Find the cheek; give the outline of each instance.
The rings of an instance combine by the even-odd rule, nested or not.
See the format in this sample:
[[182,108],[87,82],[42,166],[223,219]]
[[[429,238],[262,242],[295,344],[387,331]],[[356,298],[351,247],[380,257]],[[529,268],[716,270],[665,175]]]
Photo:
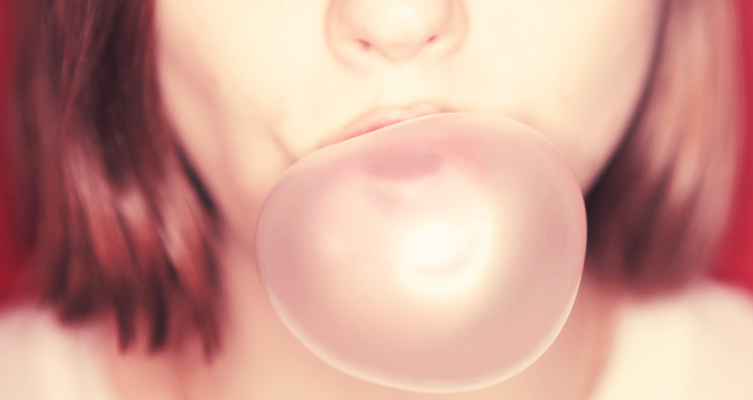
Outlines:
[[479,51],[486,69],[493,72],[495,88],[508,102],[500,111],[533,127],[549,138],[568,160],[584,192],[588,191],[596,178],[608,162],[623,136],[647,83],[658,31],[660,2],[653,0],[580,0],[576,2],[531,1],[524,3],[513,15],[505,5],[479,2],[475,14],[479,22],[469,44],[478,49],[495,49],[495,51]]
[[[584,191],[590,189],[594,180],[608,163],[625,134],[648,83],[657,34],[653,24],[638,31],[633,27],[618,26],[608,38],[595,36],[581,42],[580,46],[573,46],[569,60],[562,60],[561,76],[553,75],[545,76],[538,83],[539,91],[534,90],[528,93],[541,93],[547,88],[555,94],[549,101],[534,98],[530,100],[531,107],[541,110],[539,121],[543,132],[551,132],[551,139],[570,161]],[[608,27],[598,26],[593,28],[593,32],[609,32]],[[643,20],[636,15],[636,27]]]
[[[267,86],[276,80],[265,70],[251,60],[253,41],[231,39],[249,37],[247,25],[233,22],[240,17],[226,6],[214,5],[202,0],[189,0],[180,4],[175,0],[165,0],[158,3],[156,18],[157,34],[157,71],[165,110],[179,141],[204,182],[220,205],[228,221],[237,221],[240,226],[253,226],[253,219],[260,203],[279,175],[291,162],[284,148],[279,145],[268,122],[275,117],[276,91]],[[262,96],[265,102],[256,100]]]
[[[610,18],[596,19],[587,26],[577,44],[569,46],[568,58],[554,65],[564,65],[558,74],[543,75],[539,88],[550,88],[555,94],[550,102],[533,100],[535,104],[543,105],[548,112],[548,118],[542,118],[542,130],[548,132],[547,125],[557,124],[562,129],[552,129],[552,139],[569,160],[573,160],[573,168],[584,192],[588,191],[597,177],[609,161],[624,136],[648,82],[656,42],[658,26],[654,1],[637,1],[630,5],[616,9]],[[608,32],[606,35],[593,35],[584,32]]]

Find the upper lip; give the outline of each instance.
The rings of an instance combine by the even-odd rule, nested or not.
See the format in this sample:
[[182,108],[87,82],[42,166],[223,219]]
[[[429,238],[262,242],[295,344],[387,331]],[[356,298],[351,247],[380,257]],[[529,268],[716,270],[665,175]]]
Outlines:
[[389,107],[381,108],[367,113],[348,124],[337,134],[329,144],[333,144],[359,136],[378,129],[411,119],[445,112],[449,111],[427,103],[422,103],[407,107]]

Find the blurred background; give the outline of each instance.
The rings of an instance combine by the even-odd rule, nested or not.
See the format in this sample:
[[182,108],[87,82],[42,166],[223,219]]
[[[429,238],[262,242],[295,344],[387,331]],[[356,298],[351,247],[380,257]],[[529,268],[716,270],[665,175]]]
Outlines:
[[12,61],[12,47],[14,38],[15,8],[17,0],[1,0],[0,5],[0,302],[4,301],[9,298],[16,285],[16,278],[20,270],[27,252],[23,247],[23,242],[18,235],[14,235],[15,225],[11,196],[9,192],[10,186],[8,147],[7,139],[9,94],[11,85],[10,68]]
[[[743,170],[739,181],[732,225],[714,271],[716,278],[735,285],[745,287],[753,294],[753,0],[737,0],[740,12],[741,27],[740,60],[744,74],[740,84],[744,89],[746,100],[744,112],[745,141]],[[15,217],[12,197],[10,191],[10,161],[8,155],[9,147],[7,142],[9,95],[11,83],[10,68],[12,63],[14,37],[15,9],[17,2],[22,0],[0,0],[0,303],[8,301],[17,292],[18,278],[28,255],[28,246],[18,233],[18,221]]]

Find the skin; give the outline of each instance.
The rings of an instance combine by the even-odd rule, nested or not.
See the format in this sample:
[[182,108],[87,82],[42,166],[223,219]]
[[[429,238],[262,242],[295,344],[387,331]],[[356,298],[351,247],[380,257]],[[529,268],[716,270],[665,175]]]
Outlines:
[[484,390],[451,396],[431,396],[388,389],[342,375],[313,356],[284,329],[263,293],[254,266],[253,242],[258,210],[281,173],[297,159],[335,140],[346,126],[369,113],[385,107],[405,107],[425,103],[450,111],[497,113],[523,122],[542,132],[565,155],[585,194],[613,154],[644,87],[656,39],[660,2],[652,0],[157,0],[157,38],[158,70],[166,109],[184,148],[221,209],[226,228],[222,264],[227,302],[224,349],[210,365],[203,362],[198,347],[190,343],[178,350],[153,356],[145,350],[119,354],[112,345],[108,349],[112,378],[124,398],[194,398],[198,399],[355,398],[585,398],[598,379],[598,370],[608,353],[610,296],[586,279],[569,322],[551,349],[529,369],[513,379]]

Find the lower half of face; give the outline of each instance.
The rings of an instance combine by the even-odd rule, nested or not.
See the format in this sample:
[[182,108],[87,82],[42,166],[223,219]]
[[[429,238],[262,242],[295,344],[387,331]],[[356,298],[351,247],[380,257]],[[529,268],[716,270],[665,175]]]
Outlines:
[[241,229],[252,232],[256,214],[267,193],[284,170],[302,156],[364,130],[429,113],[458,111],[496,113],[524,122],[541,132],[563,153],[585,193],[614,153],[646,83],[656,40],[660,2],[656,0],[240,0],[157,0],[156,22],[159,76],[165,107],[187,153],[227,217]]

